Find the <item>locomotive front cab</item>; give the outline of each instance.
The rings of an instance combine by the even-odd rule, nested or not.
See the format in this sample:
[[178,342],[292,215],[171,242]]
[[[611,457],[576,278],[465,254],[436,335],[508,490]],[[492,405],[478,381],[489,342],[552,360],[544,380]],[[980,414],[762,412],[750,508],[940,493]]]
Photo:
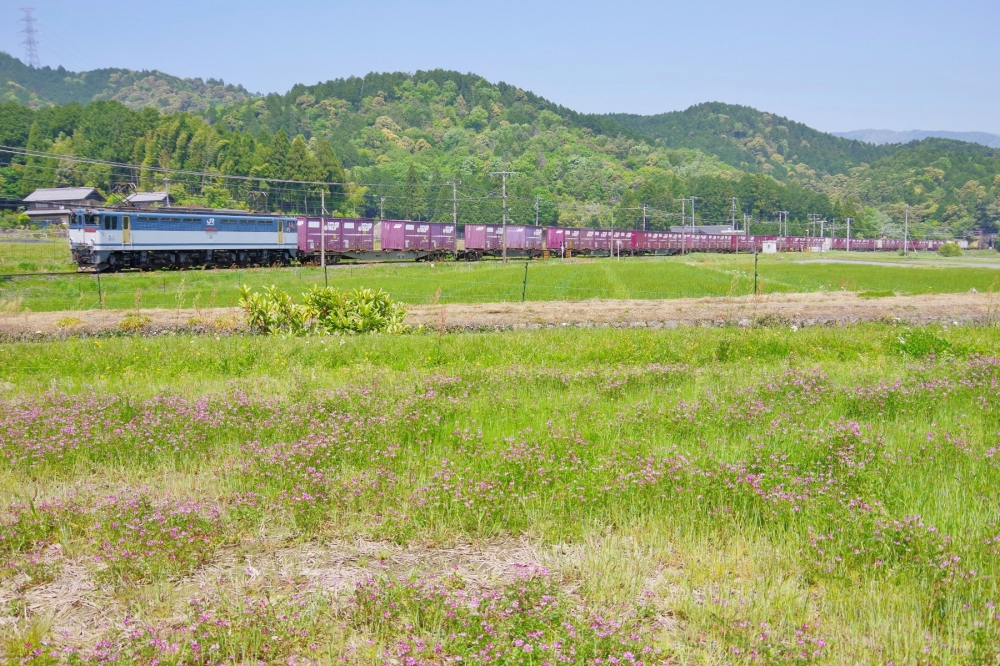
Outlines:
[[71,248],[84,245],[84,230],[86,222],[86,212],[82,210],[76,210],[70,218],[69,224],[68,237]]

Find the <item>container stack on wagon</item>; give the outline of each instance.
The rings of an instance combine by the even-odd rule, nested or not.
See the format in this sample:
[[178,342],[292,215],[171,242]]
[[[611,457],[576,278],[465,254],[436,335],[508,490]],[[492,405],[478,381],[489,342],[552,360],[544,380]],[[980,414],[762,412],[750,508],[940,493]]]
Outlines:
[[[68,235],[72,255],[82,270],[111,271],[129,268],[174,268],[210,266],[286,264],[292,261],[318,261],[325,250],[326,261],[421,261],[454,259],[474,261],[489,257],[524,258],[622,255],[633,256],[678,254],[692,252],[746,253],[755,252],[819,252],[831,250],[863,252],[935,252],[949,240],[860,239],[654,231],[546,227],[512,224],[504,225],[466,225],[464,247],[459,249],[455,224],[399,220],[378,221],[359,218],[291,218],[238,211],[224,211],[194,208],[167,208],[150,211],[130,209],[81,209],[74,212]],[[381,225],[381,247],[376,241],[376,225]]]
[[554,253],[558,256],[610,256],[612,248],[612,231],[608,230],[588,228],[563,228],[551,227],[545,229],[545,247],[550,253]]
[[456,226],[450,223],[439,223],[387,220],[382,223],[381,247],[383,251],[413,254],[414,260],[442,259],[454,255],[456,250]]
[[[504,245],[504,227],[500,225],[466,225],[465,230],[465,248],[463,256],[466,260],[472,261],[487,257],[499,257],[503,255]],[[542,227],[519,225],[507,225],[506,230],[506,249],[508,258],[532,258],[542,256],[545,249],[544,231]]]
[[374,251],[374,225],[372,220],[353,218],[298,218],[298,250],[305,255],[319,254],[325,241],[325,252],[333,258],[348,254]]
[[[856,239],[758,235],[685,233],[660,231],[616,230],[508,225],[506,229],[506,253],[508,258],[537,258],[547,254],[553,257],[670,255],[694,252],[743,253],[764,252],[766,243],[772,244],[776,252],[820,252],[832,250],[866,252],[903,251],[904,241],[896,239]],[[504,256],[503,225],[466,225],[464,250],[457,249],[456,230],[454,224],[391,220],[383,221],[381,251],[374,250],[374,221],[359,219],[327,219],[326,239],[328,261],[335,262],[341,259],[411,261],[438,260],[452,257],[471,261]],[[318,257],[321,235],[319,218],[299,218],[299,250],[305,259]],[[947,241],[907,241],[908,251],[934,252]]]

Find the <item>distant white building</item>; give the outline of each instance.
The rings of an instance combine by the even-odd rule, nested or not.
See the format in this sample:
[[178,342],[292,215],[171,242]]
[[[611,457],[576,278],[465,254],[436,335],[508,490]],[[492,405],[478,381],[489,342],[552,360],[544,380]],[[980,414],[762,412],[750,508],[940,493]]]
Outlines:
[[53,225],[68,224],[73,210],[82,207],[91,207],[105,202],[105,198],[96,188],[88,187],[76,187],[74,188],[46,188],[36,190],[22,200],[28,205],[26,213],[34,224],[43,225]]
[[137,192],[127,197],[126,200],[130,205],[141,208],[156,207],[164,207],[171,206],[173,202],[172,197],[166,192]]

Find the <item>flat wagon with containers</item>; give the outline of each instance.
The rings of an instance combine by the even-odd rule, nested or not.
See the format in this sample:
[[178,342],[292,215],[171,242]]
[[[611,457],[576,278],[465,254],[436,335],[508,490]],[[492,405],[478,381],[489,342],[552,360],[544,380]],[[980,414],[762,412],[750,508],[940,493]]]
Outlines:
[[[379,222],[367,219],[327,218],[299,218],[297,222],[300,259],[307,261],[320,259],[325,255],[327,263],[338,263],[342,260],[352,260],[372,262],[385,261],[426,261],[447,259],[454,255],[456,247],[456,227],[452,224],[391,220]],[[381,248],[375,249],[375,235],[376,223],[381,226]]]
[[[292,217],[235,211],[172,207],[152,210],[102,208],[76,210],[70,222],[69,240],[73,258],[81,270],[108,271],[210,266],[285,265],[295,261],[336,263],[347,260],[366,262],[463,260],[472,261],[505,256],[518,259],[585,257],[668,255],[696,252],[739,253],[845,250],[869,252],[904,250],[904,241],[893,239],[859,239],[653,231],[547,227],[524,225],[466,225],[464,243],[460,245],[455,223],[349,218]],[[905,245],[907,251],[936,252],[947,240],[908,240]]]

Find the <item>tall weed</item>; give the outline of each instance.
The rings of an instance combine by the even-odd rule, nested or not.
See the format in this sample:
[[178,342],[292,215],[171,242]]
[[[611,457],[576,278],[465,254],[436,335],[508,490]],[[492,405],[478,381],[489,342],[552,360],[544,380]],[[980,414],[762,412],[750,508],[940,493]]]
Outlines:
[[295,335],[381,332],[388,333],[400,333],[406,330],[403,320],[405,316],[402,306],[391,299],[388,294],[380,289],[359,288],[349,291],[326,287],[314,287],[304,294],[302,304],[295,303],[292,296],[273,285],[262,293],[252,292],[245,285],[241,290],[240,305],[246,313],[251,331],[262,334],[288,334]]

